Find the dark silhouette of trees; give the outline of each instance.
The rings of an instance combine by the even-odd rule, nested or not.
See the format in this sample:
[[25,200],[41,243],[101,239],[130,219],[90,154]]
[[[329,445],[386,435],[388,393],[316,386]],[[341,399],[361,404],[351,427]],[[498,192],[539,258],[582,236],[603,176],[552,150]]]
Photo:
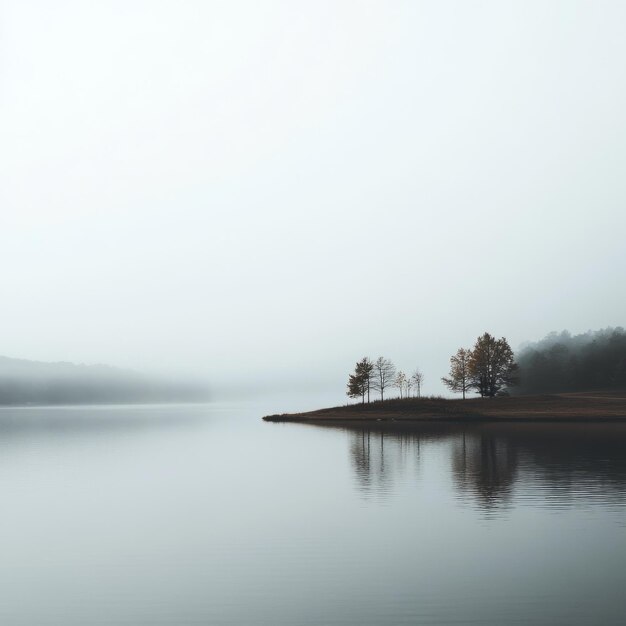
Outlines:
[[356,398],[361,397],[363,404],[365,401],[367,395],[367,401],[370,402],[370,390],[372,383],[374,365],[368,357],[364,357],[361,361],[357,362],[354,373],[349,375],[347,395],[352,398]]
[[539,342],[527,346],[520,351],[517,359],[520,367],[520,383],[515,392],[526,394],[552,393],[597,390],[626,389],[626,331],[619,326],[572,336],[566,331],[559,333],[552,333]]
[[504,392],[505,388],[518,383],[517,374],[518,367],[515,362],[513,352],[505,338],[497,339],[488,333],[485,333],[477,339],[468,361],[469,368],[470,384],[482,397],[493,397]]
[[442,381],[451,391],[462,394],[464,400],[467,392],[472,388],[472,381],[470,375],[470,364],[471,350],[460,348],[450,359],[450,372],[448,377],[442,377]]
[[349,377],[346,394],[351,398],[361,398],[363,403],[365,397],[364,388],[361,380],[357,374],[350,374]]
[[393,383],[396,370],[391,360],[385,358],[381,356],[373,364],[373,369],[372,388],[380,392],[381,401],[384,401],[384,393]]
[[367,402],[370,403],[370,392],[372,384],[374,373],[374,365],[372,361],[368,357],[364,357],[357,365],[357,370],[361,377],[363,382],[364,390],[367,396]]
[[[450,359],[450,372],[440,380],[453,392],[461,393],[464,400],[469,391],[476,391],[481,397],[492,397],[513,392],[519,394],[534,394],[602,390],[626,390],[626,330],[618,326],[573,336],[568,332],[552,333],[539,342],[527,345],[515,356],[505,337],[498,339],[488,333],[480,335],[471,349],[460,348]],[[349,378],[347,396],[370,402],[370,390],[379,391],[382,402],[389,387],[397,387],[401,398],[420,397],[424,377],[418,368],[409,378],[402,372],[398,372],[390,360],[380,356],[374,363],[365,356],[356,366]]]

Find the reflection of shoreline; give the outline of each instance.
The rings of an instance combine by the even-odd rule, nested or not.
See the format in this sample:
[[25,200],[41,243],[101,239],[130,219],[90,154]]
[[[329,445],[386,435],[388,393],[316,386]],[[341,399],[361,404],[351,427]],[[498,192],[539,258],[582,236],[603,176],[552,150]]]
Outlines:
[[33,437],[64,438],[71,436],[83,435],[87,436],[124,434],[161,429],[179,429],[206,422],[206,408],[202,405],[121,405],[117,406],[49,407],[42,408],[38,407],[0,408],[0,440],[4,443],[12,439],[28,439]]
[[350,434],[350,456],[354,473],[360,488],[367,492],[391,492],[408,477],[408,473],[421,459],[422,453],[434,444],[444,444],[447,449],[451,475],[458,495],[486,509],[503,505],[522,490],[527,500],[549,497],[554,505],[567,506],[583,500],[595,500],[599,494],[605,501],[626,504],[626,424],[544,424],[495,423],[458,425],[452,424],[415,423],[403,425],[378,423],[370,428],[334,424],[317,427],[339,429]]

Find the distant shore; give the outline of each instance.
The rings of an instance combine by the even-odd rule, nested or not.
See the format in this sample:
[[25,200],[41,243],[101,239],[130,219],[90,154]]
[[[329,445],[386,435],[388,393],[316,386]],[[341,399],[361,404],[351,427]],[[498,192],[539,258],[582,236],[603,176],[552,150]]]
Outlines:
[[358,403],[300,413],[288,413],[264,416],[263,420],[270,422],[326,422],[347,421],[356,423],[379,421],[403,422],[436,421],[461,422],[468,421],[559,421],[563,422],[582,421],[626,421],[626,395],[626,391],[570,393],[547,395],[460,399],[424,398],[393,399],[362,404]]

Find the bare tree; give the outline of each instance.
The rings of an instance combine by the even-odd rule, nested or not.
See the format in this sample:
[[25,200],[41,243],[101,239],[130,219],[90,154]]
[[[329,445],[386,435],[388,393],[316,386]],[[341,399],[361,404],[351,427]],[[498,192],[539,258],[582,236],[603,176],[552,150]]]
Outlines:
[[402,371],[398,371],[394,380],[393,386],[399,390],[401,400],[403,397],[403,393],[405,389],[406,385],[407,378],[406,374]]
[[421,390],[424,379],[423,373],[417,367],[411,377],[411,380],[416,390],[416,395],[418,398],[421,397]]
[[374,363],[372,384],[372,388],[380,392],[381,401],[384,401],[384,392],[392,385],[395,374],[395,367],[392,362],[392,361],[381,356]]
[[443,377],[441,380],[451,391],[463,394],[463,400],[466,396],[466,392],[472,388],[473,384],[470,375],[470,362],[472,354],[471,350],[460,348],[455,355],[450,358],[450,372],[448,377]]

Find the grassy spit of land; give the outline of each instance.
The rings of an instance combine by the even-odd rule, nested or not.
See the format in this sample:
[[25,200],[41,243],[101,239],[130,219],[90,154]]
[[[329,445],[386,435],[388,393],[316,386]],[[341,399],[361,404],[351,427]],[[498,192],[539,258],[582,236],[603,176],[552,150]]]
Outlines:
[[338,421],[361,422],[384,421],[556,421],[626,421],[626,391],[568,393],[551,395],[461,399],[422,398],[395,399],[362,404],[352,404],[307,412],[264,416],[263,420],[274,422],[333,422]]

